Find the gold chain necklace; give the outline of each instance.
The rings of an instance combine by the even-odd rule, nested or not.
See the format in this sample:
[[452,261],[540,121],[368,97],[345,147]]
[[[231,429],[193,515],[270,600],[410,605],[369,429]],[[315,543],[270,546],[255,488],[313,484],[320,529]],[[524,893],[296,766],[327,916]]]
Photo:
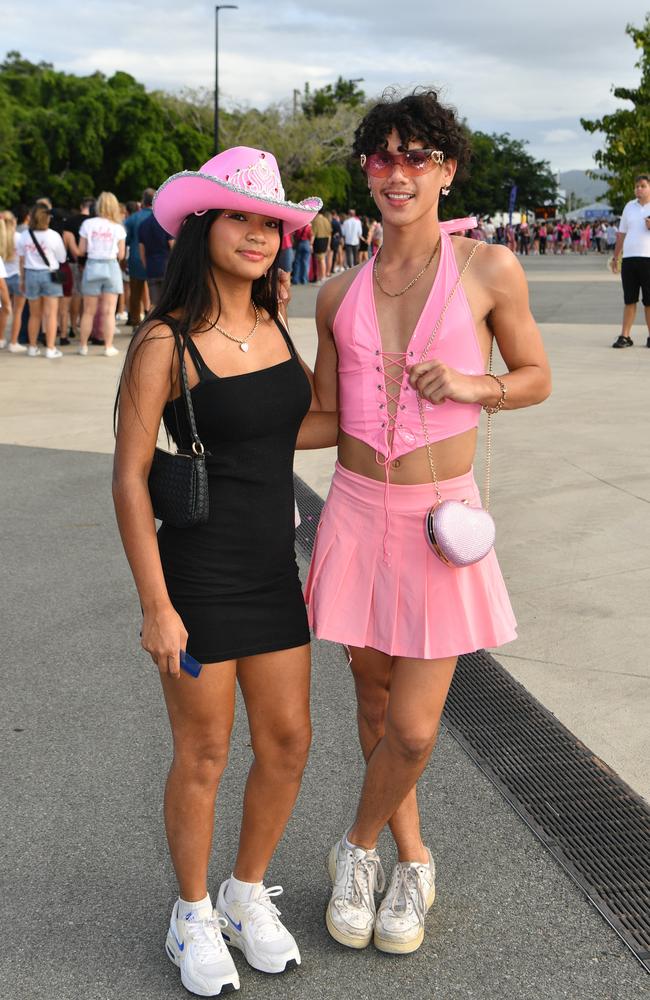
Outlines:
[[439,237],[428,260],[420,272],[400,291],[393,293],[389,292],[383,287],[379,278],[379,271],[378,267],[381,248],[377,251],[373,268],[374,277],[381,291],[389,297],[399,297],[407,292],[425,273],[431,264],[440,246],[441,237]]
[[255,303],[251,301],[255,314],[255,323],[251,331],[243,340],[235,337],[219,326],[215,321],[211,326],[228,339],[238,344],[240,348],[243,352],[248,352],[249,348],[248,342],[255,333],[258,327],[260,320],[260,313]]

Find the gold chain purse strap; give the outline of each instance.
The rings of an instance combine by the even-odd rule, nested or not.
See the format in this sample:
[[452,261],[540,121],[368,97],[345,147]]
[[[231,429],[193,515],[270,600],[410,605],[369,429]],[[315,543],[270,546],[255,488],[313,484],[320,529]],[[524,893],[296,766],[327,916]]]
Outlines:
[[[432,346],[446,314],[465,273],[469,267],[474,256],[483,244],[478,241],[473,248],[447,298],[430,336],[420,356],[419,363],[423,361]],[[425,439],[429,464],[436,497],[437,504],[442,503],[442,496],[440,492],[439,484],[433,461],[421,394],[417,392],[417,398],[419,411]],[[491,443],[491,420],[492,414],[488,409],[487,414],[485,487],[485,510],[489,512],[490,494]],[[488,374],[492,374],[493,341],[492,343],[489,360]]]

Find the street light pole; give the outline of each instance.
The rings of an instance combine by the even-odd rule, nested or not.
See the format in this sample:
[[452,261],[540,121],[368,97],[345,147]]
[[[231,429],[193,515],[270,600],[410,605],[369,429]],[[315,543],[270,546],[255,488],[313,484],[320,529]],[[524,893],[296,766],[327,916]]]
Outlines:
[[219,43],[218,27],[219,25],[219,13],[221,9],[238,9],[237,5],[228,4],[215,6],[215,79],[214,102],[214,148],[215,156],[219,151],[219,101],[218,78],[218,65]]

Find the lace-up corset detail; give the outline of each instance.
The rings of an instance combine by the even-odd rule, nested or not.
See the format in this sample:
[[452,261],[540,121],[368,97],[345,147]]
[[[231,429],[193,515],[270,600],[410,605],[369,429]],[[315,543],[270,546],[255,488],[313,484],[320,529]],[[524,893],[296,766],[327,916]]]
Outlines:
[[[403,383],[409,358],[409,352],[391,352],[377,351],[376,353],[381,362],[381,367],[377,365],[377,370],[381,377],[378,384],[378,391],[383,392],[384,400],[379,405],[379,409],[385,413],[382,423],[382,427],[386,432],[386,437],[389,447],[388,453],[392,455],[394,438],[397,431],[406,444],[415,445],[415,437],[404,425],[399,416],[406,408],[406,404],[401,401],[401,396]],[[376,459],[380,465],[384,463],[376,452]]]
[[[373,291],[372,261],[362,268],[348,290],[336,315],[333,330],[338,356],[340,423],[345,432],[367,444],[389,462],[425,444],[416,395],[408,381],[407,368],[419,361],[448,295],[458,277],[458,270],[450,237],[442,230],[439,267],[433,286],[405,352],[384,352],[378,324]],[[484,374],[486,370],[477,339],[472,315],[461,283],[440,327],[430,355],[466,374]],[[430,442],[435,442],[478,426],[480,411],[479,404],[462,404],[448,400],[438,406],[424,405]]]

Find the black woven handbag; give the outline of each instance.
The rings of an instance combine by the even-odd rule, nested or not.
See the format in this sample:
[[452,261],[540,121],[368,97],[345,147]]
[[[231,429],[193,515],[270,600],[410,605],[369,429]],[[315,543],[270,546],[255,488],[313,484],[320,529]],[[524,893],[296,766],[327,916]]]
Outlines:
[[206,453],[198,435],[184,361],[184,347],[176,329],[172,327],[179,359],[181,389],[192,437],[190,450],[179,449],[174,453],[155,448],[148,481],[149,490],[155,517],[169,525],[183,528],[207,523],[209,511],[208,475],[205,461]]

